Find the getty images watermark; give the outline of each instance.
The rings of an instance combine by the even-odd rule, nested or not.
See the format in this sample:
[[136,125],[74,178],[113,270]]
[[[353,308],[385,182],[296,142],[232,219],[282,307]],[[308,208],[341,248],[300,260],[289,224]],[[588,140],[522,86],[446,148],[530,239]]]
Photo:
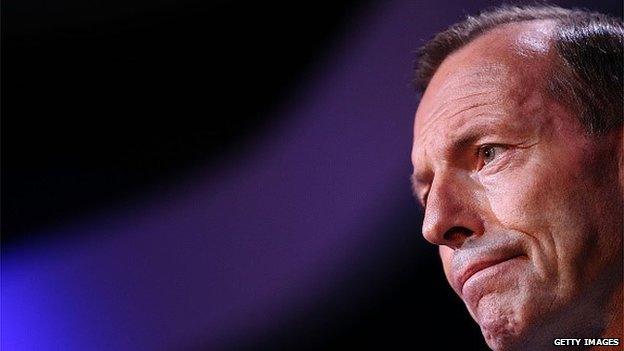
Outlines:
[[582,339],[568,338],[558,338],[553,340],[554,346],[620,346],[620,338],[586,338]]

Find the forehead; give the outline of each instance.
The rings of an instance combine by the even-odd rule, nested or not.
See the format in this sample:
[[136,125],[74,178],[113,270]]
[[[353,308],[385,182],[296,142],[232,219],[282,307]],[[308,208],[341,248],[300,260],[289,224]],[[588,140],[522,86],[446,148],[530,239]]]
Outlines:
[[414,126],[414,142],[413,157],[415,166],[425,150],[419,146],[436,145],[442,147],[476,124],[491,125],[493,121],[503,122],[498,125],[509,125],[531,122],[521,118],[521,110],[537,108],[541,102],[545,74],[550,61],[550,33],[552,22],[529,22],[528,23],[507,25],[488,32],[446,58],[435,73],[419,105]]

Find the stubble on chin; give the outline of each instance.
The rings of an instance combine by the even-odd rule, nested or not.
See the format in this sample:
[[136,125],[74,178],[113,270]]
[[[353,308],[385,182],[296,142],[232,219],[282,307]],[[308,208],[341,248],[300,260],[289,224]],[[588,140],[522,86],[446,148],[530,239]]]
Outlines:
[[499,293],[491,293],[481,297],[474,309],[471,313],[479,325],[486,342],[490,348],[497,351],[510,350],[516,350],[519,343],[520,329],[519,317],[512,300],[508,302],[508,298]]

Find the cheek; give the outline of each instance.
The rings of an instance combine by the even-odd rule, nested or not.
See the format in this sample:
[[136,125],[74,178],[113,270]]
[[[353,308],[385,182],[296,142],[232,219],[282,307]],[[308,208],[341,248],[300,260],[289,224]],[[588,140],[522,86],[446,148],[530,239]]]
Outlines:
[[497,222],[508,228],[511,228],[530,233],[536,229],[545,225],[541,218],[548,205],[549,198],[545,194],[550,193],[550,199],[557,195],[546,191],[545,186],[539,174],[532,172],[526,172],[530,174],[523,175],[519,174],[506,178],[502,185],[492,186],[488,187],[486,194],[491,211]]
[[542,147],[523,154],[514,161],[512,166],[482,181],[488,209],[494,220],[504,227],[522,232],[531,235],[539,236],[563,225],[570,219],[572,211],[577,215],[573,206],[576,202],[573,195],[581,189],[577,190],[579,183],[575,176],[580,170],[575,156],[576,150],[569,150],[553,145],[543,145]]
[[445,246],[440,246],[439,249],[439,253],[441,258],[443,269],[446,277],[450,282],[449,275],[450,271],[453,252],[453,249],[450,248]]
[[506,228],[515,230],[532,235],[542,231],[550,224],[544,219],[544,213],[551,210],[549,202],[559,196],[548,189],[553,180],[544,171],[539,169],[525,169],[526,171],[509,172],[501,173],[484,183],[486,204],[492,217],[488,219]]
[[490,183],[483,183],[491,217],[490,220],[501,227],[519,232],[527,238],[526,242],[531,250],[530,255],[540,274],[544,279],[548,276],[574,274],[574,272],[562,272],[558,270],[574,270],[572,263],[583,253],[578,250],[583,247],[588,239],[584,233],[587,232],[582,219],[588,216],[583,211],[583,203],[578,194],[583,192],[576,177],[579,171],[573,160],[554,156],[546,152],[542,155],[535,154],[533,159],[527,161],[523,166],[500,173],[490,179]]

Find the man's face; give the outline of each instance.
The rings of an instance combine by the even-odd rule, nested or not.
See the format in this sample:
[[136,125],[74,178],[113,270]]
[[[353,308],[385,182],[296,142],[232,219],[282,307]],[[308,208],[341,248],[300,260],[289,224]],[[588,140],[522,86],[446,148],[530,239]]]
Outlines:
[[544,77],[552,61],[548,41],[549,26],[546,22],[509,26],[482,36],[450,56],[443,62],[428,86],[416,114],[412,155],[414,192],[424,204],[423,236],[429,241],[438,245],[445,273],[452,287],[465,303],[470,313],[479,324],[489,346],[495,349],[536,349],[540,346],[551,347],[553,337],[580,337],[586,333],[599,332],[606,322],[596,312],[608,302],[602,294],[621,281],[622,269],[622,196],[618,189],[617,142],[614,138],[597,139],[586,135],[571,111],[547,96]]

